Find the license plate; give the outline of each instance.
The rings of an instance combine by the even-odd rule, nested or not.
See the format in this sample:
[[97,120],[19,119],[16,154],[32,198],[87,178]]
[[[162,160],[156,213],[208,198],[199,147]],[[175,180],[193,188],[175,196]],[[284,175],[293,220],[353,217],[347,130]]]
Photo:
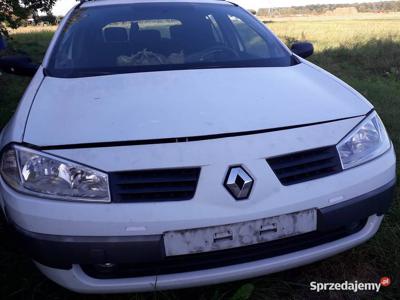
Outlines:
[[252,245],[294,236],[310,232],[315,231],[317,227],[317,214],[315,209],[311,209],[304,211],[251,221],[219,226],[168,232],[164,233],[164,245],[167,256],[175,256],[202,253],[223,250]]

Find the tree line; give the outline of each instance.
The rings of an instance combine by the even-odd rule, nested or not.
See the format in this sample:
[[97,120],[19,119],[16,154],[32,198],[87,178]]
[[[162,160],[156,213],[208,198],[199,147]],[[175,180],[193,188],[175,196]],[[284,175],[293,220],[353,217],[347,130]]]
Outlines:
[[360,13],[371,13],[394,12],[400,12],[400,1],[386,1],[384,2],[361,3],[347,4],[322,4],[302,6],[287,7],[277,8],[269,9],[271,8],[262,8],[258,10],[257,15],[262,16],[281,16],[306,15],[319,15],[328,13],[333,11],[338,8],[349,8],[353,7]]
[[31,15],[39,11],[49,14],[51,20],[46,20],[47,22],[53,20],[51,14],[51,9],[57,0],[0,0],[0,34],[4,34],[7,35],[7,28],[16,28],[24,24],[29,17]]

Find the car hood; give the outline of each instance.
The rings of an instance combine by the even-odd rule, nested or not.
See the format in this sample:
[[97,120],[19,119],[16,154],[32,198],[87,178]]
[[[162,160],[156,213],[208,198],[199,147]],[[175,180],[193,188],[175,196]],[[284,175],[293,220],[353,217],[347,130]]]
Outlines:
[[242,68],[170,71],[126,74],[81,78],[58,78],[46,77],[38,90],[27,121],[24,141],[39,146],[65,145],[194,137],[223,134],[227,134],[304,125],[352,117],[365,114],[373,107],[349,88],[340,83],[336,78],[307,64],[302,63],[291,67],[263,68]]

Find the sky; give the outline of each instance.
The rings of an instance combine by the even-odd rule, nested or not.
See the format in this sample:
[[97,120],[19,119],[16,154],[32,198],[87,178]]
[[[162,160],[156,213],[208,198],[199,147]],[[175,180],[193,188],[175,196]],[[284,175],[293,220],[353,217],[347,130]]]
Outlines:
[[[276,7],[299,6],[313,4],[324,4],[343,3],[366,2],[377,2],[380,0],[231,0],[245,8],[250,9],[250,8],[254,9],[270,7]],[[53,9],[53,14],[58,15],[65,15],[68,10],[78,3],[76,0],[58,0],[55,5]]]

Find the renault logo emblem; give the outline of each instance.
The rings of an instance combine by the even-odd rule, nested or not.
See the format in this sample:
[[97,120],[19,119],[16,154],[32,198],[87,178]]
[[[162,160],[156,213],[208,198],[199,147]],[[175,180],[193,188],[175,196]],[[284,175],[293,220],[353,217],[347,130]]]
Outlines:
[[243,200],[248,198],[251,192],[252,187],[254,182],[253,178],[241,167],[232,167],[229,171],[224,185],[236,200]]

